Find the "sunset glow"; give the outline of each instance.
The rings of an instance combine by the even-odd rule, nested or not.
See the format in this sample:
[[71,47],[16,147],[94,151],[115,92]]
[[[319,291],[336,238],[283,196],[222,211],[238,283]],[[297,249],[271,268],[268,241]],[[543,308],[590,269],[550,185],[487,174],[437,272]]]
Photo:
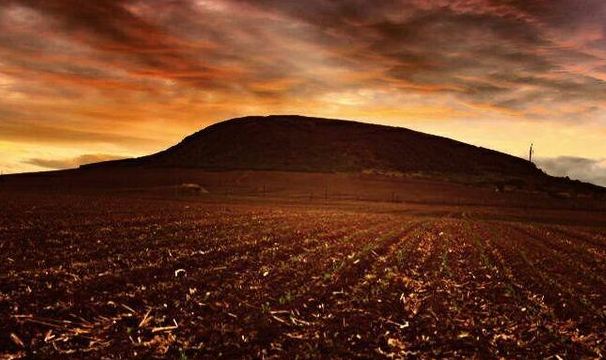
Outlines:
[[406,127],[444,136],[524,157],[531,142],[535,143],[537,157],[554,162],[559,156],[589,161],[594,171],[582,176],[594,182],[606,181],[606,45],[606,4],[601,0],[576,1],[468,0],[333,1],[165,0],[131,1],[9,0],[0,2],[0,168],[6,173],[72,167],[84,162],[142,155],[162,150],[203,127],[222,120],[245,115],[294,114],[347,119]]

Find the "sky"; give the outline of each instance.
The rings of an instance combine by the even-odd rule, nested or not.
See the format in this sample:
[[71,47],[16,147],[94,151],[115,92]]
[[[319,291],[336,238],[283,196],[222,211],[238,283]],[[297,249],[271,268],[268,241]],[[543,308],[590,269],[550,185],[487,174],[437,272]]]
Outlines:
[[530,143],[534,143],[537,163],[549,173],[606,184],[606,0],[395,0],[391,1],[333,0],[92,0],[0,0],[0,170],[6,173],[64,168],[107,159],[145,155],[167,148],[189,134],[218,121],[246,115],[295,114],[347,119],[406,127],[525,157]]

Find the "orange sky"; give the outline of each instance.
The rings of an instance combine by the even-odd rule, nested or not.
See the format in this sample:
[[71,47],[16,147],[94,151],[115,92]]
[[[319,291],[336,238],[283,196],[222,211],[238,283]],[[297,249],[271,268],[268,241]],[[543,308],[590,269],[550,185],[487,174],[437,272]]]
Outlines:
[[[349,119],[408,127],[523,156],[532,141],[551,172],[569,172],[598,183],[606,176],[606,5],[602,0],[400,0],[381,1],[277,0],[102,0],[94,1],[60,0],[5,0],[0,3],[0,167],[5,173],[77,166],[83,162],[147,154],[168,147],[194,131],[215,122],[242,115],[297,114]],[[573,168],[582,162],[584,171]]]

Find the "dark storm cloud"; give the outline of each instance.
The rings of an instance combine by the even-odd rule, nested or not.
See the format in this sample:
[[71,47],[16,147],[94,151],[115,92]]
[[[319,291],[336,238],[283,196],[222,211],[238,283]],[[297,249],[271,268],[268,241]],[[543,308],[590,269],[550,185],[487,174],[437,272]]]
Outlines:
[[559,176],[567,176],[571,178],[589,182],[600,185],[606,186],[606,160],[599,160],[576,157],[559,157],[555,158],[544,158],[536,160],[538,166],[550,175]]
[[[124,7],[125,2],[113,0],[82,1],[76,0],[56,0],[52,1],[30,0],[8,1],[14,3],[34,9],[57,20],[59,26],[66,32],[84,32],[86,41],[94,42],[98,41],[103,46],[110,48],[128,48],[134,50],[164,50],[170,48],[171,39],[156,28],[140,18],[134,15]],[[101,39],[106,40],[101,43]]]
[[[88,63],[88,66],[83,66],[75,74],[101,78],[110,77],[104,67],[113,67],[127,71],[132,76],[145,76],[176,80],[198,86],[213,86],[226,75],[225,71],[214,67],[198,58],[197,53],[212,44],[204,42],[191,42],[168,33],[166,29],[138,14],[135,1],[102,0],[98,1],[61,0],[46,1],[25,0],[9,0],[4,6],[30,9],[44,18],[47,26],[56,37],[66,37],[76,44],[81,44],[96,50],[95,56],[80,58],[83,54],[77,53],[71,54],[71,61]],[[36,39],[37,34],[26,31],[9,36],[0,37],[0,44],[15,55],[14,46],[31,60],[41,62],[57,71],[62,67],[74,66],[58,60],[48,43],[44,43],[44,39]],[[188,2],[168,1],[150,1],[148,5],[153,7],[155,11],[168,11],[180,5],[187,6]],[[36,66],[24,66],[19,69],[37,71]],[[71,70],[65,75],[75,75]],[[6,25],[3,30],[10,32]]]
[[584,23],[591,22],[602,23],[606,12],[603,1],[599,0],[585,0],[581,1],[575,0],[535,0],[531,1],[523,0],[488,0],[487,3],[499,6],[509,6],[515,9],[525,16],[531,18],[536,19],[537,22],[557,27],[569,29],[577,28]]
[[[358,0],[330,1],[259,0],[201,1],[208,8],[230,5],[228,12],[214,15],[193,1],[179,0],[122,1],[114,0],[87,1],[69,0],[44,1],[28,0],[11,0],[7,3],[29,8],[49,19],[54,30],[103,53],[94,60],[103,62],[108,53],[114,53],[113,65],[126,70],[130,74],[168,79],[199,88],[248,91],[259,96],[281,96],[285,89],[259,89],[253,84],[261,80],[275,80],[284,84],[286,78],[298,77],[297,59],[287,59],[271,46],[290,40],[312,42],[309,47],[328,52],[327,58],[336,66],[362,72],[371,65],[382,68],[383,79],[403,89],[415,88],[458,93],[463,101],[498,106],[510,102],[520,82],[544,93],[544,100],[569,96],[582,97],[606,91],[604,82],[571,72],[565,67],[578,61],[599,62],[604,60],[583,50],[560,46],[558,34],[562,27],[577,29],[603,18],[605,6],[602,1],[524,1],[490,0],[432,1],[397,0],[371,2]],[[365,84],[336,84],[308,76],[291,81],[302,92],[322,92],[341,87],[361,87]],[[109,79],[116,76],[101,69],[94,70],[96,63],[63,73],[67,76],[94,77]],[[276,26],[281,20],[306,25],[309,31],[298,27],[290,31]],[[37,76],[37,66],[29,64],[20,64]],[[246,13],[252,9],[260,12],[253,22]],[[271,40],[265,30],[274,28],[279,31]],[[238,22],[234,23],[220,17],[231,13]],[[66,65],[54,65],[54,73]],[[309,65],[302,58],[300,66]],[[507,81],[514,73],[517,78]]]
[[[579,63],[604,64],[604,58],[588,53],[588,49],[573,49],[565,43],[567,39],[562,29],[577,31],[579,37],[593,25],[605,21],[606,4],[602,1],[490,1],[398,1],[374,2],[346,1],[335,2],[321,1],[268,1],[247,1],[250,6],[264,7],[296,19],[303,19],[347,41],[352,41],[361,47],[355,56],[362,61],[380,61],[386,65],[385,77],[409,89],[411,84],[419,88],[458,93],[462,100],[499,107],[516,102],[516,109],[525,110],[538,101],[564,101],[573,99],[603,102],[606,91],[606,81],[579,73],[567,68]],[[529,95],[515,93],[521,84],[530,88],[531,97],[525,104],[523,97]]]

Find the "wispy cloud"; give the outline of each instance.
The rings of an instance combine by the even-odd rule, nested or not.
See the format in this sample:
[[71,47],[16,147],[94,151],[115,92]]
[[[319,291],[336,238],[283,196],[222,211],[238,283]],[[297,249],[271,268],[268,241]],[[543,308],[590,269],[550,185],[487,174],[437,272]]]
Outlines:
[[565,157],[549,158],[541,158],[536,160],[537,165],[546,172],[551,175],[558,176],[567,176],[573,179],[581,180],[599,185],[606,186],[606,159],[600,160],[591,159],[576,157]]
[[103,154],[86,154],[73,158],[53,159],[49,159],[35,158],[26,160],[25,163],[33,165],[40,167],[51,169],[63,169],[76,168],[81,165],[117,159],[121,158],[113,155]]

